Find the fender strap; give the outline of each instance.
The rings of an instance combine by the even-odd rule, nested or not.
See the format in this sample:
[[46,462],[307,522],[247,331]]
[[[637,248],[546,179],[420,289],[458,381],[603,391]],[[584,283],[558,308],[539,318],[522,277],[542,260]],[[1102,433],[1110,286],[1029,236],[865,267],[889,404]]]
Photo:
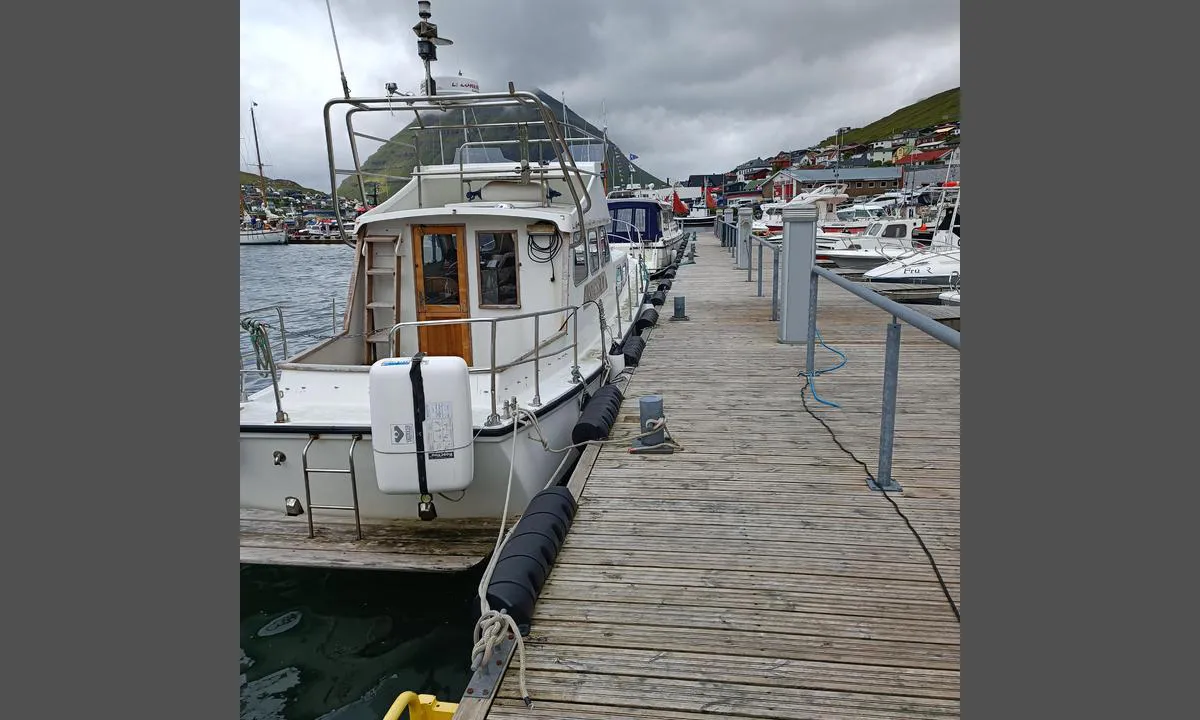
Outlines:
[[410,379],[412,386],[414,409],[414,436],[416,452],[417,469],[420,498],[418,509],[421,520],[431,520],[437,516],[428,488],[424,436],[424,423],[426,416],[426,405],[421,366],[425,353],[419,352],[411,358]]

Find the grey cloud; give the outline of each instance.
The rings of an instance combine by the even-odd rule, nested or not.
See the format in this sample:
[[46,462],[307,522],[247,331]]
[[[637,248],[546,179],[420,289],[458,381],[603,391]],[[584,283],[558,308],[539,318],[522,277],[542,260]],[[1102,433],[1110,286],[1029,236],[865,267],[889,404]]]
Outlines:
[[[955,0],[703,0],[684,3],[636,0],[432,0],[433,20],[454,45],[439,49],[438,75],[461,72],[480,81],[485,89],[501,89],[510,80],[523,88],[541,87],[599,125],[604,104],[611,136],[626,150],[639,155],[638,163],[662,178],[725,170],[748,158],[808,145],[830,135],[838,125],[863,125],[913,101],[959,84],[959,3]],[[253,88],[264,117],[277,129],[269,138],[276,173],[322,188],[328,185],[320,111],[322,102],[341,93],[323,0],[242,0],[243,96]],[[379,95],[388,80],[412,90],[422,79],[411,27],[417,21],[415,0],[331,0],[350,85],[355,94]],[[274,47],[246,47],[261,38],[292,38]]]

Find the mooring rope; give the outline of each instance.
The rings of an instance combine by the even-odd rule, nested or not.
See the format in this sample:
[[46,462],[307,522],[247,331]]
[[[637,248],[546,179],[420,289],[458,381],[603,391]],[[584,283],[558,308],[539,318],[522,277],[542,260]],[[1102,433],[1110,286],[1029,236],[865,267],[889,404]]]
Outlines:
[[256,369],[261,371],[274,372],[274,365],[267,331],[270,326],[265,323],[249,318],[241,320],[240,325],[249,334],[251,345],[255,353]]
[[478,589],[481,611],[481,616],[474,629],[471,668],[473,672],[478,671],[490,662],[494,650],[503,640],[506,631],[511,631],[519,656],[519,686],[522,697],[527,707],[533,705],[527,689],[525,679],[525,653],[522,635],[514,619],[504,610],[496,611],[490,608],[487,598],[487,589],[501,550],[515,526],[506,533],[505,531],[517,456],[518,417],[522,410],[518,410],[513,419],[513,437],[512,454],[500,529],[492,556],[482,577]]

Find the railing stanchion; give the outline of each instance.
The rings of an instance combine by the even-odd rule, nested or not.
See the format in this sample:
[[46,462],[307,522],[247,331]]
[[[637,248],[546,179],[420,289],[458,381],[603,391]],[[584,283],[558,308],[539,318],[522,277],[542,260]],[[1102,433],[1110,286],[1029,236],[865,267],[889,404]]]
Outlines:
[[579,314],[578,309],[572,310],[573,326],[573,340],[572,344],[573,354],[572,383],[581,383],[583,380],[580,370],[578,349],[579,345],[578,324],[578,320]]
[[758,262],[757,285],[757,297],[763,297],[763,258],[764,248],[761,239],[757,241],[758,247]]
[[[497,327],[497,322],[493,319],[490,325],[490,363],[489,367],[490,383],[490,395],[491,413],[485,422],[485,426],[495,426],[500,424],[500,419],[497,409],[496,349]],[[514,419],[514,432],[517,423]]]
[[885,352],[885,358],[878,471],[874,482],[867,481],[872,490],[880,490],[898,493],[902,488],[891,476],[895,418],[901,327],[894,315],[891,322],[887,327],[887,338]]
[[276,310],[279,322],[282,347],[282,353],[286,362],[289,357],[286,333],[282,309],[281,306],[276,306],[275,309]]
[[811,379],[815,370],[815,360],[816,326],[819,276],[814,275],[811,279],[809,299],[807,336],[806,365],[806,371]]
[[[530,404],[534,407],[541,406],[540,393],[540,343],[539,322],[540,316],[536,315],[533,317],[534,323],[534,396]],[[495,363],[493,359],[493,368]]]

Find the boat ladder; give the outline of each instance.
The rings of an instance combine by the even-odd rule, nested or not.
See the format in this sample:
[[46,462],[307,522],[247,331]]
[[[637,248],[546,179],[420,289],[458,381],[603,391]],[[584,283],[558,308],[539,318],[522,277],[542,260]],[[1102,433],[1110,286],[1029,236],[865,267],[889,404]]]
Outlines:
[[[314,538],[315,534],[312,510],[323,510],[352,511],[354,515],[356,532],[359,540],[363,538],[357,489],[357,479],[355,470],[354,453],[357,444],[363,435],[355,433],[352,437],[349,448],[347,468],[313,468],[309,466],[308,457],[309,450],[315,441],[320,438],[319,434],[311,434],[309,439],[302,453],[302,462],[305,496],[305,503],[307,508],[308,534],[309,538]],[[311,502],[311,473],[336,474],[349,475],[353,501],[351,505],[316,505]]]

